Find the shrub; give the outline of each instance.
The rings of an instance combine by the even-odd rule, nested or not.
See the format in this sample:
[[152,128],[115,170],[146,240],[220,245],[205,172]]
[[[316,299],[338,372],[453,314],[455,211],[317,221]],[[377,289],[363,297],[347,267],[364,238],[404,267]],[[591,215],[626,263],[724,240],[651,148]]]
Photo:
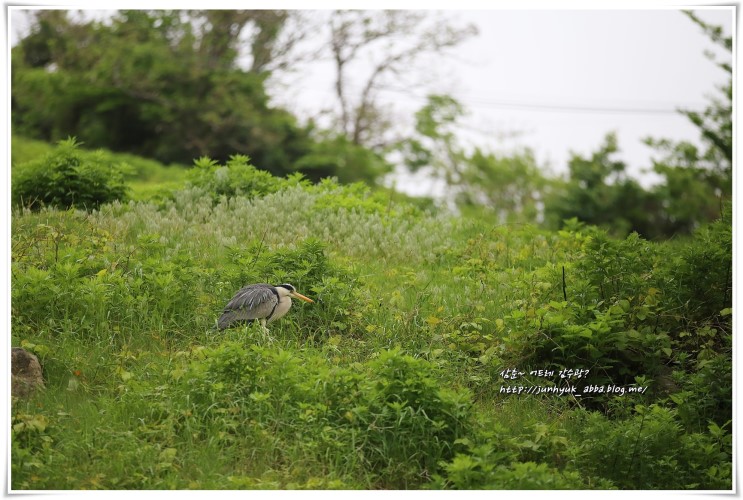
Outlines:
[[465,435],[468,428],[467,419],[470,403],[468,394],[440,388],[428,362],[405,355],[397,349],[381,353],[377,359],[370,362],[371,384],[366,387],[363,412],[359,412],[359,430],[370,429],[366,437],[367,458],[375,468],[390,478],[390,485],[400,487],[415,481],[415,475],[434,472],[439,461],[453,456],[454,442]]
[[485,483],[481,488],[492,489],[530,490],[582,489],[583,485],[580,474],[574,471],[570,472],[562,472],[542,463],[526,462],[522,463],[518,462],[505,466],[501,466],[492,471]]
[[391,170],[391,165],[378,154],[369,149],[355,144],[341,134],[335,137],[325,137],[312,143],[310,152],[299,159],[294,167],[304,172],[311,180],[316,181],[333,176],[338,177],[343,183],[362,181],[371,184]]
[[199,350],[185,366],[173,372],[179,383],[168,404],[178,415],[189,415],[182,425],[191,432],[200,430],[206,435],[218,428],[227,439],[241,439],[246,436],[259,437],[269,430],[275,442],[269,451],[261,442],[253,443],[257,453],[288,453],[295,447],[315,451],[314,461],[343,460],[337,467],[354,468],[356,473],[372,472],[384,486],[409,487],[426,479],[426,475],[436,471],[438,462],[452,457],[455,442],[469,431],[469,393],[440,388],[430,363],[395,350],[381,353],[377,359],[358,365],[356,370],[327,366],[324,360],[311,356],[299,357],[285,351],[227,342],[217,348]]
[[28,488],[29,486],[25,479],[43,469],[49,465],[49,453],[55,443],[50,431],[49,420],[42,414],[28,414],[16,412],[12,415],[10,435],[13,459],[11,463],[11,473],[12,480],[11,484],[13,488]]
[[206,273],[186,251],[175,250],[163,258],[165,251],[158,238],[147,234],[140,235],[135,246],[122,245],[120,240],[98,224],[99,220],[83,212],[71,210],[63,212],[46,209],[27,216],[13,240],[13,266],[15,270],[11,292],[14,327],[29,327],[35,330],[65,331],[67,336],[74,336],[112,339],[122,334],[130,338],[134,331],[142,339],[142,331],[174,329],[195,325],[195,321],[206,320],[199,304]]
[[230,248],[228,262],[220,269],[219,274],[222,283],[230,283],[222,286],[221,306],[227,302],[233,293],[246,284],[258,282],[266,282],[272,284],[291,283],[299,292],[310,296],[316,303],[310,306],[293,308],[291,318],[296,319],[297,329],[301,329],[306,336],[316,336],[319,332],[324,336],[349,329],[351,311],[360,309],[362,300],[357,288],[362,286],[356,272],[335,263],[326,255],[326,245],[314,238],[296,242],[295,246],[270,249],[260,240],[244,247]]
[[723,354],[708,354],[690,365],[689,372],[682,370],[675,370],[672,375],[672,381],[679,388],[670,393],[666,401],[677,408],[679,419],[687,430],[700,432],[706,428],[710,422],[722,427],[732,419],[732,379],[732,373],[731,350]]
[[237,196],[244,196],[250,198],[260,197],[280,190],[287,187],[304,183],[301,174],[294,174],[286,178],[276,177],[266,171],[260,170],[251,164],[248,156],[242,155],[232,155],[224,166],[206,156],[195,160],[193,169],[189,173],[189,180],[192,185],[201,188],[211,195],[216,202],[222,196],[229,198]]
[[343,210],[361,213],[397,216],[402,215],[413,217],[420,217],[421,211],[411,204],[405,203],[392,203],[393,192],[385,193],[381,191],[372,191],[369,186],[360,182],[346,185],[342,185],[334,178],[326,178],[319,183],[308,188],[308,191],[318,194],[314,205],[318,209],[337,212]]
[[[601,489],[614,488],[611,482],[600,478],[596,479],[588,477],[575,471],[562,471],[545,463],[530,461],[521,462],[517,460],[518,453],[516,439],[510,438],[507,445],[488,443],[468,447],[468,453],[459,453],[450,461],[441,463],[442,472],[435,479],[431,486],[438,488],[447,488],[463,490],[482,489],[584,489],[588,481],[592,482],[591,487]],[[531,442],[532,447],[536,444]]]
[[[663,278],[662,285],[669,290],[667,294],[668,308],[674,313],[668,315],[668,323],[681,331],[705,325],[715,326],[728,331],[732,325],[732,316],[723,312],[732,308],[732,221],[731,206],[729,204],[720,219],[699,229],[694,233],[691,241],[684,245],[668,245],[664,254]],[[688,338],[683,342],[695,351],[701,346],[693,342],[694,338]],[[717,347],[724,343],[723,332],[713,338]]]
[[14,204],[35,209],[45,206],[64,208],[74,207],[91,210],[97,208],[103,204],[124,198],[127,190],[123,180],[124,165],[112,163],[102,152],[84,154],[78,150],[79,145],[73,137],[59,142],[52,152],[40,158],[15,167],[19,172],[14,176],[12,189]]
[[730,433],[711,423],[708,433],[684,433],[676,411],[655,404],[648,407],[638,405],[635,409],[635,414],[628,419],[612,420],[597,412],[578,412],[579,438],[572,443],[573,466],[578,470],[608,479],[621,488],[652,489],[730,489],[732,469],[732,443]]
[[[527,369],[588,369],[588,377],[579,381],[581,386],[622,386],[646,384],[650,389],[645,398],[670,390],[658,381],[668,378],[674,364],[689,374],[721,353],[729,353],[731,306],[730,279],[731,241],[729,221],[721,220],[697,232],[691,241],[683,245],[672,243],[660,245],[647,242],[634,233],[623,239],[612,239],[602,230],[573,224],[571,230],[561,232],[562,238],[580,242],[579,251],[567,256],[565,279],[560,265],[549,263],[531,273],[532,289],[523,291],[526,296],[504,319],[503,351]],[[720,424],[728,419],[722,413],[731,393],[730,378],[721,370],[724,383],[719,385],[715,406],[699,400],[699,410]],[[613,394],[590,396],[590,404],[603,406]],[[697,381],[694,390],[702,389]]]
[[[510,357],[520,360],[521,367],[527,369],[548,369],[557,372],[562,369],[588,370],[586,377],[564,381],[581,388],[589,385],[603,387],[607,385],[624,386],[655,377],[672,356],[672,338],[658,321],[664,310],[661,291],[653,286],[661,257],[657,249],[634,234],[622,240],[610,239],[602,229],[577,227],[574,232],[561,231],[561,238],[579,243],[578,249],[563,257],[567,262],[549,263],[532,271],[530,280],[524,280],[532,288],[521,291],[528,297],[503,318],[505,333],[503,337],[504,350]],[[580,399],[591,404],[601,404],[615,396],[590,393]],[[542,384],[546,380],[540,379],[534,384]]]

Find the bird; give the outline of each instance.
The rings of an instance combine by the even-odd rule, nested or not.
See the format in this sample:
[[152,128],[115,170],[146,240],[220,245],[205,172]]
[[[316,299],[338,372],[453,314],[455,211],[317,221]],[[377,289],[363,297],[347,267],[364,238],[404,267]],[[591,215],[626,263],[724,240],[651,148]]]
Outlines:
[[258,320],[266,333],[267,331],[266,323],[274,321],[284,316],[292,305],[291,297],[314,304],[313,300],[297,292],[295,288],[290,284],[271,285],[266,283],[258,283],[245,286],[237,291],[225,307],[222,314],[217,323],[217,328],[222,331],[236,324]]

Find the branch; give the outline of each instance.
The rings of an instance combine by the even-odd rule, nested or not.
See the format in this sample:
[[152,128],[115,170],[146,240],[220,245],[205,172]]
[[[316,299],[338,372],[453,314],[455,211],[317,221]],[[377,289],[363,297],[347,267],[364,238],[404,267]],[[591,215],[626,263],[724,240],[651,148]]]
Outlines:
[[[378,79],[388,73],[398,73],[399,68],[405,64],[409,64],[417,57],[425,53],[433,53],[438,52],[445,48],[458,44],[466,37],[477,32],[472,25],[460,30],[452,29],[443,22],[439,22],[421,35],[421,39],[412,47],[389,56],[375,66],[362,91],[353,130],[352,141],[356,144],[360,144],[362,133],[368,129],[364,122],[370,110],[374,108],[373,99],[373,91],[379,88],[377,84]],[[391,36],[397,34],[392,30],[385,32],[384,36]]]

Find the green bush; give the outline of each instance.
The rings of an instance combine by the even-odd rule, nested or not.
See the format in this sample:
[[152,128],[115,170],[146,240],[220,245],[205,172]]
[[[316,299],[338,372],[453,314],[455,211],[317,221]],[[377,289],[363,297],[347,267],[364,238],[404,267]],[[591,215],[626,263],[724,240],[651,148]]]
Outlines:
[[[509,419],[501,410],[485,418],[483,413],[478,414],[478,425],[469,436],[456,441],[456,454],[452,459],[440,462],[439,472],[428,487],[439,489],[614,489],[612,482],[604,478],[570,468],[566,461],[571,443],[570,438],[559,421],[548,423],[543,422],[544,415],[531,425],[522,419],[517,421],[509,428],[502,422]],[[523,413],[517,418],[523,418]]]
[[669,245],[664,270],[669,277],[664,284],[670,288],[668,299],[670,308],[677,308],[672,318],[680,320],[675,323],[681,326],[705,323],[718,322],[730,326],[732,317],[721,315],[721,311],[732,307],[732,205],[727,205],[720,219],[697,230],[693,235],[692,240],[685,245]]
[[224,166],[206,156],[194,161],[194,165],[188,176],[190,183],[194,186],[201,188],[211,195],[216,202],[221,197],[244,196],[250,198],[262,197],[267,194],[274,193],[284,188],[304,183],[301,174],[294,174],[286,178],[275,177],[271,173],[258,169],[251,164],[248,156],[242,155],[232,155]]
[[24,478],[48,466],[48,455],[54,444],[49,421],[43,414],[29,414],[16,412],[12,415],[10,432],[12,453],[14,458],[11,464],[12,488],[28,488],[28,484],[22,484],[18,478]]
[[538,464],[534,462],[514,462],[509,464],[499,465],[484,460],[480,457],[467,455],[458,455],[451,462],[444,465],[446,481],[440,486],[460,490],[487,489],[512,489],[516,490],[549,489],[582,489],[583,485],[580,476],[577,472],[562,472],[543,463]]
[[612,420],[597,412],[578,412],[579,438],[571,446],[570,453],[575,468],[589,474],[593,474],[610,480],[620,488],[653,489],[731,489],[732,465],[732,443],[730,433],[711,423],[707,433],[685,433],[676,411],[655,404],[648,407],[638,405],[630,419]]
[[[672,356],[672,338],[658,321],[664,312],[661,291],[653,286],[661,256],[656,248],[634,234],[622,240],[612,239],[602,230],[577,226],[560,234],[566,248],[577,248],[569,253],[562,262],[553,262],[534,269],[521,292],[528,300],[515,301],[515,307],[502,319],[504,333],[502,340],[506,361],[517,359],[522,369],[541,369],[558,371],[562,369],[587,370],[586,376],[563,381],[581,388],[587,386],[630,386],[644,380],[651,380],[661,372]],[[588,393],[580,398],[588,404],[603,404],[615,395]],[[540,385],[551,381],[537,378],[533,382]]]
[[73,138],[59,142],[54,151],[40,158],[15,167],[19,172],[13,176],[12,194],[14,205],[37,209],[43,206],[63,208],[74,207],[91,210],[97,208],[103,204],[124,198],[127,190],[123,180],[124,165],[112,163],[102,152],[84,154],[78,150],[79,144]]
[[411,205],[403,204],[392,205],[391,200],[392,192],[387,195],[380,191],[372,191],[367,184],[359,182],[348,184],[340,184],[336,178],[327,178],[308,188],[312,192],[319,194],[315,202],[315,207],[319,209],[326,209],[336,211],[344,210],[353,211],[369,214],[392,215],[398,215],[401,208],[406,215],[413,216],[418,215],[416,208]]
[[671,392],[665,400],[676,408],[680,420],[688,431],[703,432],[711,422],[719,426],[723,426],[732,419],[732,403],[733,397],[732,382],[731,345],[727,353],[713,354],[704,351],[705,355],[689,366],[686,370],[680,369],[673,371],[671,379],[675,389]]
[[374,183],[385,174],[391,171],[391,165],[380,155],[371,150],[355,144],[343,135],[332,137],[324,137],[315,142],[311,143],[309,152],[296,161],[295,168],[305,173],[311,180],[316,182],[331,177],[337,177],[344,183],[363,181],[369,184]]
[[181,425],[190,432],[202,432],[205,438],[218,428],[225,439],[257,438],[270,430],[277,450],[265,448],[265,444],[253,443],[257,453],[288,453],[299,444],[305,450],[314,450],[316,461],[342,460],[338,467],[373,472],[384,487],[410,487],[423,481],[420,470],[436,471],[438,462],[453,457],[454,443],[469,431],[469,394],[440,388],[431,365],[395,350],[382,352],[377,359],[358,365],[356,370],[327,366],[323,360],[312,357],[299,357],[285,351],[227,342],[215,348],[198,350],[187,364],[173,372],[178,383],[170,401],[164,403],[177,415],[188,415]]
[[356,272],[332,262],[326,253],[326,245],[313,237],[298,242],[292,247],[268,249],[263,241],[257,241],[244,247],[230,248],[228,252],[228,262],[219,271],[222,291],[220,307],[226,303],[238,289],[250,283],[265,282],[272,284],[291,283],[300,293],[310,296],[316,304],[292,307],[292,315],[283,322],[294,320],[300,338],[327,337],[335,333],[348,332],[351,327],[351,312],[362,307],[362,299],[359,289],[363,286]]
[[[647,242],[634,233],[623,239],[611,239],[605,231],[574,223],[560,233],[562,238],[579,242],[579,250],[560,266],[550,263],[531,272],[530,289],[521,292],[531,300],[522,300],[503,319],[503,352],[527,369],[587,369],[589,375],[576,382],[581,386],[646,386],[651,389],[644,397],[652,397],[674,389],[666,381],[675,367],[682,368],[684,373],[691,373],[719,354],[730,353],[731,311],[730,271],[731,237],[729,221],[722,220],[695,232],[692,240],[683,245],[672,242],[660,245]],[[721,369],[722,384],[715,384],[715,396],[706,403],[697,400],[700,412],[720,424],[729,418],[723,415],[731,392],[730,377]],[[583,396],[582,401],[603,406],[614,394]],[[695,393],[703,388],[696,382]]]
[[438,462],[452,456],[455,441],[465,435],[468,428],[467,420],[470,404],[468,394],[440,388],[428,362],[405,355],[397,350],[380,353],[378,358],[369,363],[371,385],[366,387],[363,410],[360,414],[360,429],[372,429],[366,437],[370,452],[367,457],[376,468],[381,468],[388,477],[397,479],[391,481],[392,486],[402,486],[412,481],[421,470],[434,471]]

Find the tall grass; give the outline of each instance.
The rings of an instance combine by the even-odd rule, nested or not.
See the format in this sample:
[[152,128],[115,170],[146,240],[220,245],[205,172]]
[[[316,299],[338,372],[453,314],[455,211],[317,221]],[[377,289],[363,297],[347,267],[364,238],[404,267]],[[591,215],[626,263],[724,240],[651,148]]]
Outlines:
[[[683,244],[663,245],[636,239],[612,240],[599,230],[573,225],[560,232],[431,214],[362,187],[326,182],[313,187],[298,182],[268,193],[220,198],[197,184],[155,201],[114,202],[92,212],[49,210],[13,212],[12,265],[12,342],[36,352],[43,364],[48,390],[13,405],[12,482],[13,489],[322,488],[730,488],[730,381],[711,391],[705,381],[731,367],[731,330],[725,274],[729,237],[724,221]],[[271,326],[270,337],[253,325],[220,332],[211,329],[223,306],[240,286],[257,281],[289,282],[317,302],[295,304],[289,314]],[[530,369],[587,368],[591,384],[650,385],[648,392],[620,397],[571,398],[503,395],[505,368]],[[702,274],[713,290],[714,300],[689,285]],[[526,375],[518,383],[556,386],[561,381]],[[615,450],[620,468],[609,467]]]

